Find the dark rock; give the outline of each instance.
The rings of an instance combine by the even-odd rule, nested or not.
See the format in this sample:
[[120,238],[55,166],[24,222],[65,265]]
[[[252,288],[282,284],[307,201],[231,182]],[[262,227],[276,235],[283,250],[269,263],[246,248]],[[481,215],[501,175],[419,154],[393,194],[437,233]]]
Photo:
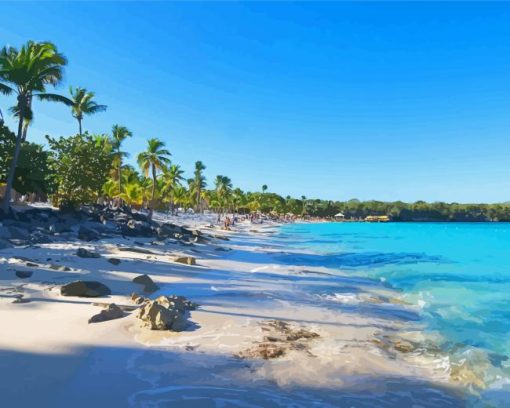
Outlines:
[[61,295],[66,296],[93,297],[105,296],[111,294],[111,290],[105,285],[99,282],[95,281],[76,281],[65,285],[61,286]]
[[49,267],[50,269],[62,272],[66,272],[71,271],[71,268],[68,267],[64,265],[50,264]]
[[17,277],[23,279],[30,278],[32,276],[33,272],[31,271],[16,271],[15,273]]
[[90,323],[94,323],[106,321],[120,318],[124,317],[124,313],[120,307],[113,303],[109,305],[103,310],[99,313],[91,317],[88,322]]
[[12,248],[13,246],[9,241],[0,238],[0,249]]
[[8,228],[2,225],[0,227],[0,239],[8,239],[12,236]]
[[70,230],[69,226],[64,222],[55,222],[57,223],[52,223],[48,228],[49,232],[54,234],[56,233],[69,232]]
[[132,282],[144,285],[144,291],[150,293],[157,291],[159,288],[148,275],[144,274],[145,275],[140,275],[134,278]]
[[9,226],[8,229],[11,235],[11,239],[27,240],[30,239],[30,232],[29,230],[25,228],[21,228],[17,226]]
[[121,260],[117,258],[109,258],[107,261],[112,264],[115,265],[119,265],[121,262]]
[[131,247],[119,247],[118,250],[124,252],[132,252],[144,254],[148,254],[157,255],[157,254],[149,250],[141,248]]
[[90,251],[84,248],[80,247],[77,251],[76,254],[78,257],[85,258],[100,258],[101,256],[101,255],[95,252]]
[[80,226],[78,233],[78,239],[86,241],[99,240],[100,236],[98,232],[92,229],[82,226]]

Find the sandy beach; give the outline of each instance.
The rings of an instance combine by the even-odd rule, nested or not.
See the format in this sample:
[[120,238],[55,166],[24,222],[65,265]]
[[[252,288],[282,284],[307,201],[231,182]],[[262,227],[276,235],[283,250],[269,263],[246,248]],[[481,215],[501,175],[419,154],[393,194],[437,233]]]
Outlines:
[[[464,406],[465,402],[458,386],[451,381],[448,363],[439,356],[423,352],[423,338],[413,310],[399,301],[397,293],[374,281],[348,277],[323,267],[310,268],[279,261],[282,256],[295,256],[280,242],[273,240],[279,225],[239,223],[229,232],[209,227],[214,218],[198,217],[174,217],[164,219],[200,230],[210,238],[205,243],[183,244],[171,239],[112,237],[86,242],[68,237],[56,239],[51,243],[0,250],[0,355],[0,367],[4,374],[0,387],[2,398],[13,406],[89,407],[202,406],[337,406],[375,406],[410,406],[421,399],[420,406]],[[160,289],[149,296],[153,299],[161,295],[182,295],[199,305],[191,314],[186,329],[181,332],[143,328],[136,316],[137,305],[130,299],[133,291],[144,295],[142,286],[131,280],[141,274],[148,274]],[[100,281],[111,289],[112,295],[91,298],[60,295],[60,286],[79,279]],[[327,280],[334,273],[336,285],[358,295],[335,299],[336,308],[324,308],[320,298],[309,294],[309,288],[332,284]],[[87,320],[112,302],[124,308],[124,318],[89,324]],[[99,253],[101,257],[89,259],[76,256],[78,247]],[[176,256],[196,257],[196,265],[184,265],[174,262]],[[15,274],[20,271],[32,271],[32,277],[21,279]],[[118,265],[109,264],[110,257],[120,259]]]

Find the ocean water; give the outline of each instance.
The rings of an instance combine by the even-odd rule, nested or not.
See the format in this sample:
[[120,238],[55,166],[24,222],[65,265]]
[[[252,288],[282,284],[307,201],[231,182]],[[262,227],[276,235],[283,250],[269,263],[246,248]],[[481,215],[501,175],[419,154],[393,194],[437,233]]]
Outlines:
[[[509,396],[510,374],[510,224],[502,223],[323,223],[319,224],[298,224],[286,225],[281,228],[280,236],[289,246],[309,251],[310,255],[299,256],[292,262],[305,266],[321,266],[341,270],[354,277],[370,278],[381,281],[400,292],[400,297],[418,311],[419,318],[427,331],[439,335],[442,350],[449,355],[453,365],[469,364],[471,369],[485,386],[485,393],[501,391],[505,397]],[[339,296],[344,303],[356,302],[355,294],[331,292],[330,296]]]

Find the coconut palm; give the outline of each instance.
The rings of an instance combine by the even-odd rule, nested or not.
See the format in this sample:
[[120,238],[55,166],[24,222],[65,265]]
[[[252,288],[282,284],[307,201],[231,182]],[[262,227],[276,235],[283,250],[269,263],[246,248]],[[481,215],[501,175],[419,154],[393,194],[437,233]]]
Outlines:
[[69,88],[70,98],[62,95],[49,95],[42,97],[46,100],[58,102],[61,102],[71,107],[72,115],[78,122],[79,134],[82,135],[82,122],[85,115],[90,115],[107,110],[107,105],[101,105],[94,101],[95,93],[89,91],[85,88],[79,87],[73,88],[72,86]]
[[122,192],[122,159],[129,154],[120,150],[122,142],[128,137],[132,137],[132,132],[128,130],[125,126],[114,125],[112,129],[112,135],[111,142],[113,151],[114,159],[114,165],[117,169],[118,185],[118,190],[120,195]]
[[33,96],[43,100],[52,97],[46,90],[48,85],[55,86],[59,84],[63,76],[63,68],[67,63],[65,56],[58,51],[55,45],[49,42],[37,42],[29,41],[19,49],[9,46],[3,47],[0,51],[0,92],[6,95],[15,94],[17,99],[16,105],[10,110],[18,119],[18,126],[15,149],[6,182],[6,187],[2,207],[3,212],[8,212],[10,204],[12,186],[17,165],[21,144],[26,139],[28,126],[33,119],[32,104]]
[[138,157],[138,163],[145,177],[149,177],[149,172],[152,176],[152,189],[149,209],[151,218],[154,207],[154,200],[157,182],[157,173],[170,163],[169,155],[171,155],[169,151],[164,148],[165,143],[155,138],[153,138],[148,140],[148,146],[146,151],[139,154]]
[[268,190],[268,186],[265,184],[263,185],[262,186],[262,193],[264,193]]
[[229,177],[218,175],[215,180],[215,190],[218,202],[220,203],[220,207],[225,210],[227,206],[227,201],[232,191],[232,183]]
[[169,196],[170,202],[170,209],[173,214],[174,211],[174,202],[173,197],[175,188],[179,185],[184,178],[183,176],[184,172],[179,165],[174,164],[167,168],[163,168],[162,181],[162,193]]
[[125,185],[125,191],[120,194],[121,199],[126,202],[130,206],[139,206],[142,204],[143,194],[142,187],[137,183],[130,183]]
[[201,213],[202,191],[206,186],[206,181],[203,175],[203,171],[207,168],[201,161],[197,161],[195,165],[193,184],[192,182],[194,195],[195,195],[196,210]]

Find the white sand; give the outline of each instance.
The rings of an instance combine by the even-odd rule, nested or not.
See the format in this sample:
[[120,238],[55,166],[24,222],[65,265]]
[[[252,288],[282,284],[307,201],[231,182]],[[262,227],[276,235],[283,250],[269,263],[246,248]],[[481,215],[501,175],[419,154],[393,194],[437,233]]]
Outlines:
[[[328,284],[326,273],[340,272],[280,263],[274,256],[289,249],[270,243],[272,225],[254,225],[246,223],[236,226],[232,232],[204,229],[209,233],[228,235],[231,241],[215,240],[209,245],[184,246],[173,244],[162,246],[145,245],[154,255],[118,251],[116,244],[134,246],[133,241],[149,242],[151,239],[107,240],[93,243],[73,242],[42,245],[38,248],[0,250],[0,393],[3,406],[29,407],[224,406],[273,406],[311,406],[411,406],[418,400],[422,406],[464,406],[448,380],[448,362],[437,356],[428,357],[419,352],[403,353],[393,350],[386,351],[376,344],[376,338],[385,335],[396,337],[405,332],[417,336],[419,326],[396,317],[405,306],[388,302],[395,294],[371,282],[339,276],[339,294],[331,299],[309,294],[311,290]],[[141,329],[132,313],[125,318],[88,325],[88,318],[102,309],[95,302],[114,302],[120,305],[132,305],[129,294],[142,289],[130,280],[143,272],[149,274],[162,289],[156,294],[182,294],[201,306],[191,313],[190,329],[180,333],[160,332]],[[267,334],[263,323],[272,319],[283,320],[296,329],[301,328],[317,333],[320,337],[303,342],[305,348],[293,350],[276,359],[238,359],[235,355],[257,347]],[[99,280],[112,289],[113,296],[91,299],[60,296],[59,285],[76,279]],[[21,266],[12,258],[16,256],[24,256],[46,264],[61,264],[72,268],[67,272]],[[172,219],[196,227],[203,227],[215,221],[213,216]],[[104,256],[98,259],[83,259],[73,255],[79,246],[97,251]],[[197,266],[175,264],[171,259],[180,253],[197,257]],[[33,270],[31,279],[18,279],[15,270]],[[18,294],[31,301],[27,303],[11,303]],[[115,267],[106,261],[109,256],[123,260]],[[217,247],[230,248],[228,252],[218,251]]]

